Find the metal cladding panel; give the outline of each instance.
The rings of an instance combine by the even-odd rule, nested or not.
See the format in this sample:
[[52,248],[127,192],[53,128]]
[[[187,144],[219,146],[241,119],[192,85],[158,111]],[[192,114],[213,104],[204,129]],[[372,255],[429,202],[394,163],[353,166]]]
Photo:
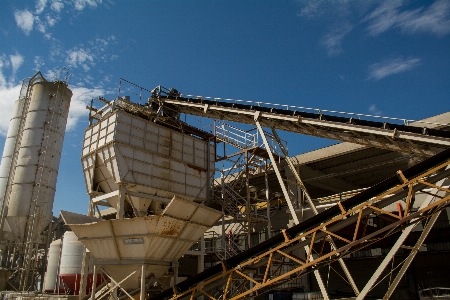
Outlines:
[[202,224],[208,227],[208,228],[213,226],[221,217],[221,213],[219,213],[215,210],[205,206],[203,206],[198,208],[190,219],[191,222],[195,222],[197,224]]
[[[66,224],[73,230],[80,240],[90,251],[93,256],[103,262],[107,261],[116,262],[120,260],[126,261],[126,265],[110,266],[106,263],[104,268],[116,281],[120,281],[132,272],[138,270],[135,274],[128,279],[123,287],[132,287],[137,288],[139,284],[139,268],[143,260],[150,260],[164,262],[170,262],[177,261],[204,233],[210,226],[221,218],[222,213],[213,209],[205,207],[187,200],[174,197],[161,215],[150,216],[128,219],[102,220],[92,217],[61,211],[62,216]],[[169,267],[156,264],[148,265],[145,275],[152,273],[158,278],[162,277]]]
[[[201,199],[206,199],[207,167],[206,155],[208,146],[214,151],[214,146],[188,135],[183,134],[119,110],[114,112],[86,130],[82,159],[88,192],[94,191],[99,185],[104,193],[116,188],[107,178],[106,172],[93,172],[90,168],[100,168],[92,163],[92,156],[95,152],[103,161],[112,179],[117,183],[128,183],[136,185],[133,189],[137,191],[142,191],[146,188],[152,188],[160,194],[170,198],[174,195],[187,196],[190,200]],[[212,155],[210,169],[213,170],[214,162]],[[95,183],[104,182],[107,188]]]
[[183,230],[178,236],[178,238],[183,239],[189,240],[193,240],[197,241],[203,234],[206,231],[210,228],[209,226],[205,226],[192,223],[190,223],[185,226]]
[[8,223],[16,241],[20,241],[24,239],[28,215],[37,213],[39,219],[34,227],[36,233],[40,233],[52,219],[52,209],[59,165],[72,92],[67,87],[63,82],[39,82],[32,86],[26,114],[23,124],[22,133],[15,163],[9,198],[8,214],[6,219]]

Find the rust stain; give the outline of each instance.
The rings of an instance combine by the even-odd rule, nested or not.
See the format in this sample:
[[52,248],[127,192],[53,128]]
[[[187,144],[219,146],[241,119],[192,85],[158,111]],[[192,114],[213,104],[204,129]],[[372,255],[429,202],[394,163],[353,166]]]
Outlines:
[[175,223],[169,222],[164,222],[163,224],[163,228],[161,232],[158,234],[167,235],[176,235],[179,231],[181,227],[180,225]]
[[193,169],[199,172],[199,173],[203,172],[207,172],[207,169],[201,168],[197,166],[189,164],[186,164],[188,167]]

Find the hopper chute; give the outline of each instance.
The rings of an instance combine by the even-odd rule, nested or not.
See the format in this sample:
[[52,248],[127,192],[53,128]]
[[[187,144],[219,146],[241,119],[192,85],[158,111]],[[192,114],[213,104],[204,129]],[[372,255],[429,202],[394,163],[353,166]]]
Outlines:
[[143,217],[125,219],[103,220],[96,218],[62,211],[61,214],[65,222],[96,259],[96,264],[100,265],[115,281],[119,282],[135,271],[137,271],[122,283],[121,287],[126,289],[139,287],[142,265],[146,266],[145,277],[154,276],[159,279],[167,272],[173,262],[177,261],[202,235],[222,217],[221,212],[185,199],[173,197],[161,215],[151,215]]

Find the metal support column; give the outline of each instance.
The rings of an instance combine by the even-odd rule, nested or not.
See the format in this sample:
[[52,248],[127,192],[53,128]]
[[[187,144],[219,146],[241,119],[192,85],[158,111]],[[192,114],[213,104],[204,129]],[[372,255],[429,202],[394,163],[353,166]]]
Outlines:
[[144,264],[142,264],[141,269],[141,278],[140,287],[141,285],[140,292],[140,300],[145,300],[146,296],[146,290],[145,279],[146,265]]
[[252,215],[251,209],[251,205],[250,200],[251,202],[249,175],[249,152],[245,150],[245,167],[246,195],[246,207],[247,231],[247,243],[248,247],[247,249],[252,247],[251,235],[252,229],[251,231],[252,226],[251,213]]
[[[317,215],[318,211],[300,177],[286,150],[282,144],[280,139],[274,127],[272,127],[272,132],[280,148],[291,171],[294,175],[299,186],[304,195],[307,199],[309,204],[315,215]],[[343,259],[339,257],[338,261],[346,276],[348,280],[351,287],[356,295],[360,293],[358,288],[354,280]],[[327,236],[327,240],[330,244],[332,249],[335,250],[338,248],[330,236]]]
[[82,263],[81,274],[80,286],[79,291],[79,299],[82,300],[86,295],[86,291],[88,275],[88,271],[90,258],[90,251],[89,253],[85,247],[84,248],[83,259]]
[[441,211],[436,213],[429,219],[427,224],[422,233],[411,252],[403,264],[402,267],[389,287],[383,299],[389,299],[392,295],[401,279],[410,265],[412,261],[415,257],[420,248],[439,216]]
[[[294,222],[298,226],[299,222],[292,203],[283,181],[283,179],[277,165],[276,166],[275,160],[273,154],[270,149],[267,139],[261,125],[258,120],[257,115],[255,115],[255,122],[260,133],[267,151],[270,159],[272,161],[275,172],[281,188],[283,192]],[[330,300],[325,286],[318,270],[315,270],[314,273],[317,280],[323,296],[324,300]],[[305,245],[305,251],[309,252],[309,247]],[[312,261],[312,254],[310,258]]]
[[[405,228],[400,236],[396,242],[377,269],[369,280],[366,285],[356,299],[357,300],[361,300],[365,298],[385,269],[388,266],[398,250],[403,244],[406,239],[415,226],[409,226]],[[435,195],[428,195],[422,204],[420,209],[422,209],[430,204],[435,199]],[[444,179],[435,184],[437,186],[442,186],[446,180]],[[431,194],[436,194],[440,192],[437,188],[433,188]],[[417,219],[410,221],[413,222],[417,220]]]
[[125,195],[125,188],[121,185],[119,185],[119,196],[118,194],[119,200],[117,204],[117,210],[116,219],[122,219],[124,215],[124,211]]
[[267,171],[268,173],[268,168],[267,166],[268,164],[266,159],[265,164],[265,186],[266,190],[265,193],[267,204],[267,238],[270,239],[271,237],[271,227],[272,229],[271,223],[270,208],[270,204],[269,189],[268,176]]
[[221,222],[222,228],[221,242],[221,246],[224,252],[223,256],[225,260],[227,257],[226,244],[225,237],[226,233],[225,232],[225,207],[224,209],[225,203],[225,191],[224,182],[225,180],[223,171],[222,169],[221,176],[221,191],[222,209],[222,213],[223,213]]
[[93,276],[91,292],[91,300],[95,300],[96,289],[97,283],[97,276],[98,268],[94,263],[93,272]]
[[174,273],[174,284],[175,286],[178,282],[179,267],[179,263],[177,262],[173,262],[172,265]]

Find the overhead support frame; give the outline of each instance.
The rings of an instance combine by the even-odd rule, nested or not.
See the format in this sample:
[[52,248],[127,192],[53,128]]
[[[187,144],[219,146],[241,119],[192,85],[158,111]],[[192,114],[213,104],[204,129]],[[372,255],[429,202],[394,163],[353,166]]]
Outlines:
[[[277,286],[337,260],[341,257],[350,254],[409,226],[413,226],[418,221],[430,218],[450,204],[450,194],[414,212],[407,202],[405,214],[401,216],[395,216],[395,220],[390,224],[370,234],[363,233],[356,226],[352,241],[336,234],[337,230],[355,222],[362,217],[372,213],[392,215],[383,208],[405,197],[412,198],[415,193],[431,187],[436,187],[436,182],[450,175],[450,169],[445,170],[450,163],[449,159],[450,149],[402,172],[402,176],[394,176],[351,198],[342,202],[342,208],[335,206],[285,231],[283,235],[274,237],[237,257],[233,257],[223,262],[219,272],[219,266],[214,267],[175,287],[176,293],[171,295],[171,299],[180,299],[189,295],[193,297],[202,291],[208,292],[208,286],[216,286],[214,282],[226,284],[226,279],[253,282],[254,287],[242,293],[231,294],[226,289],[222,292],[227,293],[227,299],[245,299],[251,294],[255,295],[263,293]],[[309,261],[313,251],[309,252],[305,262],[289,255],[294,247],[302,247],[308,244],[313,245],[315,241],[325,237],[329,235],[340,240],[342,245],[337,249],[327,252],[317,253],[317,258],[313,261]],[[276,257],[285,257],[298,264],[292,270],[283,274],[276,274],[270,273],[270,267]],[[254,273],[256,268],[261,268],[262,265],[265,270],[261,277],[246,278],[248,272]],[[164,291],[154,297],[168,296]],[[201,279],[202,283],[191,285],[195,281]],[[447,188],[437,188],[448,192]],[[279,241],[277,246],[274,241]]]
[[[284,156],[284,158],[291,172],[294,174],[297,184],[300,188],[304,196],[306,196],[308,202],[315,215],[317,215],[318,211],[300,177],[297,171],[280,139],[274,127],[271,128],[274,138],[281,150]],[[299,224],[298,218],[289,195],[285,187],[283,180],[276,164],[273,165],[280,185],[281,186],[290,211],[295,224]],[[349,283],[356,295],[359,295],[359,290],[345,263],[341,257],[338,260],[349,282]],[[258,112],[255,116],[255,122],[269,154],[273,162],[272,157],[273,156],[266,138],[265,133],[258,120]],[[324,299],[329,299],[328,293],[318,270],[315,270],[314,273],[322,293]],[[334,250],[338,248],[329,235],[326,239]],[[311,246],[305,246],[305,250],[308,254],[311,250],[312,244]],[[310,256],[310,260],[312,261],[314,257]]]

